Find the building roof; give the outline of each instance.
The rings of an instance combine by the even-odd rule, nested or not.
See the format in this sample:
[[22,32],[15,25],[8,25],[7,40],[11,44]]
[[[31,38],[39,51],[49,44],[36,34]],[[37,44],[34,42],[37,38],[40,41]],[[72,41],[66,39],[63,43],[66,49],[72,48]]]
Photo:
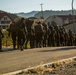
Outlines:
[[67,26],[71,24],[76,23],[76,21],[72,22],[66,24],[61,25],[63,26]]
[[[68,20],[66,19],[71,20],[73,19],[76,20],[76,15],[72,16],[71,14],[67,15],[52,15],[55,17],[59,17],[63,20]],[[53,16],[49,16],[45,21],[49,19],[49,18]]]
[[70,13],[69,15],[55,15],[61,18],[63,19],[61,20],[66,20],[66,19],[70,20],[75,19],[76,21],[76,15],[73,15],[73,17]]
[[0,20],[1,20],[3,16],[7,16],[13,21],[17,18],[19,18],[17,15],[6,12],[2,11],[0,11]]
[[0,19],[4,16],[6,15],[4,13],[0,13]]

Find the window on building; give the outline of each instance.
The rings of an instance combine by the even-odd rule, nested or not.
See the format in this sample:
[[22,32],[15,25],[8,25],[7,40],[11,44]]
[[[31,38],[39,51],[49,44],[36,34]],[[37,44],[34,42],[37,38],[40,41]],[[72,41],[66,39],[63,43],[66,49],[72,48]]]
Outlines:
[[4,20],[7,20],[7,17],[5,15]]
[[5,24],[5,21],[1,21],[1,24]]
[[6,21],[6,24],[9,24],[10,22],[11,21]]
[[7,26],[2,26],[4,30],[5,29],[6,29]]
[[11,22],[9,21],[1,21],[1,24],[9,24]]

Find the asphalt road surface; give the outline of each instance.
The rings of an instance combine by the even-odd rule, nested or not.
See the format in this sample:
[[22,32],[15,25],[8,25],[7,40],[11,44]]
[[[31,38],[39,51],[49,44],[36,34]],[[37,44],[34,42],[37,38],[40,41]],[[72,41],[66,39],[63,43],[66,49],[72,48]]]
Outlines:
[[57,61],[63,59],[72,57],[76,56],[76,47],[74,46],[70,46],[68,47],[54,47],[40,48],[28,49],[24,49],[24,51],[17,50],[5,49],[4,48],[4,52],[0,52],[0,73],[6,73],[15,71],[19,70],[24,69],[35,66],[48,63],[55,61]]

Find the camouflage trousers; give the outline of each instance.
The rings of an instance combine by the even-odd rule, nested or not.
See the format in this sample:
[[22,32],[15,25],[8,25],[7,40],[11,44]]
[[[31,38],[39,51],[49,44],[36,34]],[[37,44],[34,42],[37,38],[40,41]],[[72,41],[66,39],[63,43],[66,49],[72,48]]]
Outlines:
[[35,35],[36,43],[36,47],[42,47],[43,45],[43,35],[41,34],[37,34]]
[[0,34],[0,51],[2,48],[2,38]]

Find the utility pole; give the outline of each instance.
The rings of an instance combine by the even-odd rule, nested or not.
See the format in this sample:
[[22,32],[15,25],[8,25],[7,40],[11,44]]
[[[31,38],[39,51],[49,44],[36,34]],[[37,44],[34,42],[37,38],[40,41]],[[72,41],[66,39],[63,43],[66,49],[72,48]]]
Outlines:
[[72,0],[71,7],[72,5],[72,14],[73,26],[74,32],[75,34],[75,29],[74,18],[74,11],[73,4],[74,0]]
[[41,16],[43,19],[43,5],[42,7],[43,4],[44,3],[40,4],[41,6],[41,10],[42,16]]
[[73,4],[74,0],[72,0],[72,15],[74,15],[74,11]]

